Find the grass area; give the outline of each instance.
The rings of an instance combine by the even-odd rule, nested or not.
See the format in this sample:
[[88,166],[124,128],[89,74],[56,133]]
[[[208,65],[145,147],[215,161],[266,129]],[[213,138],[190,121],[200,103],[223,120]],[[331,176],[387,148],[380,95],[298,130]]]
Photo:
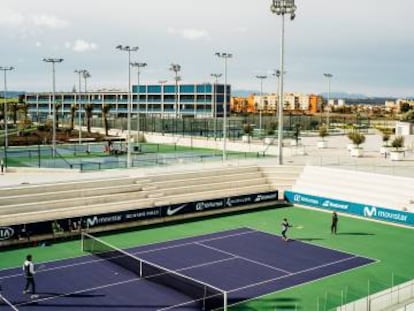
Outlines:
[[[412,262],[414,251],[414,237],[412,229],[402,228],[348,217],[340,216],[338,230],[338,235],[331,235],[329,226],[331,217],[329,213],[293,207],[289,208],[274,209],[219,217],[155,227],[146,227],[127,232],[115,234],[109,234],[102,237],[106,241],[122,248],[186,237],[247,226],[270,233],[279,234],[281,220],[286,216],[293,225],[301,225],[303,229],[292,228],[289,233],[292,238],[319,245],[376,259],[377,263],[335,275],[313,282],[265,296],[230,308],[231,311],[247,310],[251,311],[298,310],[317,310],[318,300],[322,310],[328,310],[340,304],[341,298],[350,301],[367,296],[368,282],[370,282],[371,293],[391,287],[393,274],[395,284],[401,283],[414,278],[414,266]],[[1,251],[0,256],[0,268],[19,266],[27,253],[33,253],[36,262],[49,261],[82,255],[79,240],[54,244],[48,247],[40,247]]]

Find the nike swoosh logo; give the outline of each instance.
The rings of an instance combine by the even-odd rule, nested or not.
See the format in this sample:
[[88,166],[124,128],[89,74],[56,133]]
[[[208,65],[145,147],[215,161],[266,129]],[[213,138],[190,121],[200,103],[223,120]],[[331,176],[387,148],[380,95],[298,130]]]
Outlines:
[[187,204],[184,204],[180,206],[173,209],[170,206],[167,210],[167,216],[171,216],[177,213],[181,210],[187,206]]

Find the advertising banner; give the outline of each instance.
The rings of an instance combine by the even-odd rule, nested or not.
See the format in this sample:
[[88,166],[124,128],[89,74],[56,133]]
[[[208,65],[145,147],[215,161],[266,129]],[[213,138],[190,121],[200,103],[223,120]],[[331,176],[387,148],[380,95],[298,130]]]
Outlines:
[[288,202],[295,204],[308,206],[351,214],[373,219],[407,225],[414,226],[414,214],[408,212],[395,210],[387,208],[371,205],[349,202],[329,198],[310,195],[291,191],[285,191],[285,197]]
[[53,220],[35,223],[0,227],[0,242],[13,239],[28,239],[37,235],[48,235],[67,232],[79,232],[83,229],[94,228],[131,222],[161,218],[166,218],[179,215],[188,214],[194,214],[205,211],[225,209],[264,202],[274,202],[278,200],[278,191],[267,192],[245,195],[233,196],[219,199],[203,200],[192,202],[154,207],[143,208],[87,216]]

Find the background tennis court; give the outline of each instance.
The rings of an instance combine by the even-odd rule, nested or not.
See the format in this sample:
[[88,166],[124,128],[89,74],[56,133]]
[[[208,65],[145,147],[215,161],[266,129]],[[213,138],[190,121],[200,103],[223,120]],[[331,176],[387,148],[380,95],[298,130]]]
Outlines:
[[[150,228],[105,236],[104,240],[112,244],[125,248],[134,246],[138,244],[145,244],[233,229],[247,226],[267,232],[279,234],[281,218],[286,217],[295,225],[301,225],[303,229],[292,228],[289,233],[292,238],[327,247],[380,260],[374,264],[295,287],[263,296],[259,298],[230,308],[232,310],[316,310],[317,303],[321,310],[329,310],[340,304],[342,300],[350,301],[367,295],[368,283],[371,292],[378,291],[413,278],[414,274],[414,268],[411,261],[414,250],[414,242],[411,230],[341,216],[339,224],[339,235],[331,236],[329,229],[330,221],[330,214],[297,208],[268,210],[215,218],[160,227]],[[3,268],[19,266],[28,252],[34,255],[36,262],[72,257],[80,255],[79,240],[51,245],[50,247],[40,247],[1,252],[0,257],[0,263]],[[43,284],[38,284],[40,290]]]
[[[68,144],[58,144],[56,150],[56,158],[53,157],[53,149],[49,146],[11,147],[7,149],[8,166],[77,169],[83,171],[126,168],[127,164],[126,143],[114,141],[111,146],[112,153],[108,151],[108,142],[98,143]],[[222,150],[203,148],[181,146],[176,144],[170,144],[134,143],[131,158],[131,163],[132,167],[142,167],[149,166],[170,165],[180,163],[192,163],[222,160]],[[227,156],[231,159],[239,159],[259,157],[264,155],[251,152],[243,152],[227,151]]]

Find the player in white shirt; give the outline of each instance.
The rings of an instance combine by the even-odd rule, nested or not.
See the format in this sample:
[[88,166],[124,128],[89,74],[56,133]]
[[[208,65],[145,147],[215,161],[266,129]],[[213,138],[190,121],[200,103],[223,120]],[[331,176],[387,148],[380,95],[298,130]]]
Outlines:
[[31,291],[32,293],[31,298],[37,298],[38,296],[36,293],[36,289],[34,277],[35,272],[34,265],[32,261],[32,254],[31,256],[30,254],[26,256],[26,259],[23,265],[23,269],[25,278],[26,280],[26,284],[23,293],[25,294],[29,292],[29,288],[31,287]]

